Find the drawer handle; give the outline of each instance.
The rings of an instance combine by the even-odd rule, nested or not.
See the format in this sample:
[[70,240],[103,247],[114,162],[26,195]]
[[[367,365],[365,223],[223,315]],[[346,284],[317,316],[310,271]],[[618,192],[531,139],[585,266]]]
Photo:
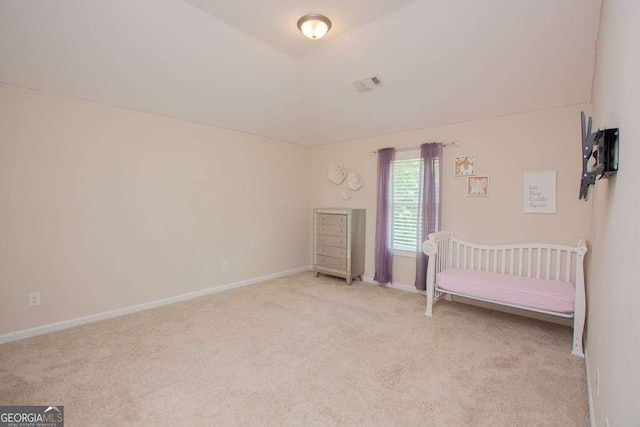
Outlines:
[[342,222],[344,220],[340,219],[339,218],[339,222]]
[[320,251],[321,252],[323,252],[325,250],[321,248]]
[[324,231],[324,228],[321,228],[321,231]]
[[343,254],[342,250],[341,252],[339,252],[340,255],[344,255]]
[[320,241],[324,241],[324,238],[321,238]]

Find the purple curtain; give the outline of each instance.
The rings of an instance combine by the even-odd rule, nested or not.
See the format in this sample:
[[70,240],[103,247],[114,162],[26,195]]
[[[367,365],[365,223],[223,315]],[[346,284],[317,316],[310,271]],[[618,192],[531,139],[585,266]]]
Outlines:
[[390,211],[392,205],[391,200],[391,164],[395,156],[395,148],[385,148],[378,150],[377,204],[375,252],[375,271],[374,280],[380,283],[389,283],[392,279],[392,266],[393,256],[390,218],[392,214]]
[[421,145],[421,178],[419,193],[419,203],[418,224],[416,258],[416,276],[414,285],[419,290],[426,290],[426,277],[428,261],[428,257],[422,252],[421,248],[423,241],[427,240],[429,234],[435,232],[440,228],[441,214],[441,205],[440,201],[442,177],[441,167],[442,151],[442,143],[428,143]]

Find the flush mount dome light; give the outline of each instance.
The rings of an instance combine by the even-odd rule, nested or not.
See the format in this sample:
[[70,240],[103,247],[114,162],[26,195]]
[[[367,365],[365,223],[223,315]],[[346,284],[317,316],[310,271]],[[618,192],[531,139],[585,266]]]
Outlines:
[[302,17],[298,20],[297,25],[301,32],[308,38],[314,40],[322,38],[328,32],[332,25],[330,20],[325,16],[318,14],[309,14]]

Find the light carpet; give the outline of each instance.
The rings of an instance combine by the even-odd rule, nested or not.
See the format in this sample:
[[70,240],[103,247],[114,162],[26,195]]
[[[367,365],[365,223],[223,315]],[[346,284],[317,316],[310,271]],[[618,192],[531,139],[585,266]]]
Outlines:
[[117,425],[407,425],[448,426],[587,426],[588,418],[584,360],[571,355],[571,328],[457,303],[440,302],[435,306],[433,319],[424,316],[425,296],[358,282],[348,287],[344,280],[304,273],[11,343],[0,346],[0,404],[64,405],[66,426]]

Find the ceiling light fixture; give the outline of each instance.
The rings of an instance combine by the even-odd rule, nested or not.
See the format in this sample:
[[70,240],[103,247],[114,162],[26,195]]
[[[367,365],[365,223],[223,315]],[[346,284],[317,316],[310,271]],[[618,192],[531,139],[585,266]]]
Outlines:
[[332,25],[330,20],[325,16],[318,14],[309,14],[302,17],[298,20],[297,25],[301,32],[308,38],[314,40],[322,38],[328,32]]

